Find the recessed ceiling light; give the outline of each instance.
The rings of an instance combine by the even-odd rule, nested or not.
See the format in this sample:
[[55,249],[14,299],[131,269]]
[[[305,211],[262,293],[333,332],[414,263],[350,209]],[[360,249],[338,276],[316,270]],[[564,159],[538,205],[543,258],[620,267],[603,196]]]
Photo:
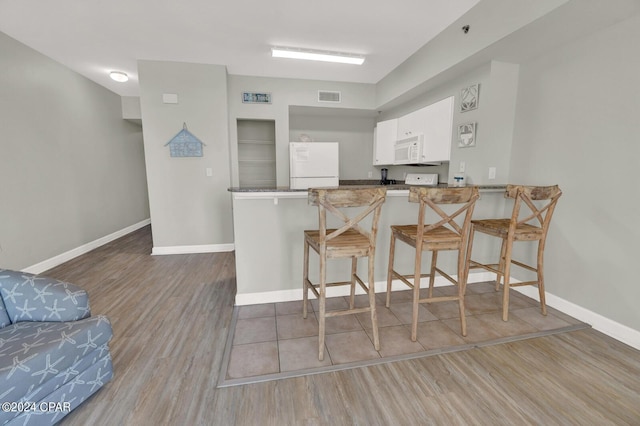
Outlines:
[[115,71],[111,71],[109,75],[114,81],[120,82],[124,82],[128,81],[129,78],[127,74],[123,72]]
[[272,47],[272,57],[310,60],[332,62],[349,64],[362,65],[365,59],[363,56],[348,54],[337,52],[301,49],[282,47]]

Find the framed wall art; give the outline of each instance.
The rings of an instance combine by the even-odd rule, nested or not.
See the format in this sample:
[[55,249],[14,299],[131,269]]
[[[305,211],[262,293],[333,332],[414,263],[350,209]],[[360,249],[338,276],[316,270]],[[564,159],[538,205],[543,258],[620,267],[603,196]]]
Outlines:
[[475,122],[462,124],[458,127],[458,147],[472,147],[476,145],[476,123]]
[[470,86],[466,87],[461,90],[461,112],[469,111],[478,108],[479,90],[479,84],[475,84]]
[[242,92],[242,103],[261,104],[271,104],[271,93],[265,92]]

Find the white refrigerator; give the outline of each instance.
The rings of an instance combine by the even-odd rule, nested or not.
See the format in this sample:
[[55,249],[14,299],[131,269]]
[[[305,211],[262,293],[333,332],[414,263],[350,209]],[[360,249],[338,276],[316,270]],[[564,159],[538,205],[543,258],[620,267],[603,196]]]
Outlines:
[[290,189],[307,189],[311,187],[335,187],[339,185],[339,144],[336,142],[291,142],[289,147],[290,157]]

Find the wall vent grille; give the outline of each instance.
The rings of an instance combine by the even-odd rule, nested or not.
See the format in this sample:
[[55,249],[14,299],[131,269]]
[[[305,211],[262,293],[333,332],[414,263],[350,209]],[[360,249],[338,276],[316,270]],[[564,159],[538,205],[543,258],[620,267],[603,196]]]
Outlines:
[[337,91],[318,91],[318,102],[322,102],[339,103],[341,102],[341,92]]

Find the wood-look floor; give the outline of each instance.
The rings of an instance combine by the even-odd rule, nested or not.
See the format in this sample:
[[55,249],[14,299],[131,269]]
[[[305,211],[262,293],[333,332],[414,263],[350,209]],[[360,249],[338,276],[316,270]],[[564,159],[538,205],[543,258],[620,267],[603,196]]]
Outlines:
[[79,284],[88,290],[93,313],[107,314],[113,322],[114,336],[111,345],[115,374],[113,380],[63,421],[64,425],[423,425],[519,425],[523,424],[640,425],[640,352],[591,329],[436,356],[350,370],[220,389],[216,387],[233,308],[235,289],[233,253],[162,256],[151,256],[151,230],[147,227],[48,271],[47,275]]

